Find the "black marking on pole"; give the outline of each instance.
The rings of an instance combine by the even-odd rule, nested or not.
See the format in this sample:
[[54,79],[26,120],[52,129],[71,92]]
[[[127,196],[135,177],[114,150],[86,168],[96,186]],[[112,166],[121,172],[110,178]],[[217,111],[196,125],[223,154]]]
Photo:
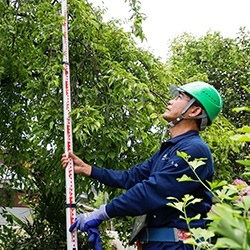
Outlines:
[[76,208],[76,203],[71,203],[73,204],[68,203],[67,205],[66,203],[66,208]]
[[70,65],[69,64],[69,62],[63,61],[62,64]]

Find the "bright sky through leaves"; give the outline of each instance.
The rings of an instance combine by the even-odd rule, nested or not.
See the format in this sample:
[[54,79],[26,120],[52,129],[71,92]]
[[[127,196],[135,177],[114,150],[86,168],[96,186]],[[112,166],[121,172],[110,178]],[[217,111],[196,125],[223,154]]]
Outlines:
[[[144,23],[143,28],[148,41],[143,45],[147,48],[151,48],[155,55],[165,59],[168,49],[169,41],[184,32],[190,33],[196,36],[203,36],[209,31],[219,31],[224,37],[235,37],[240,27],[245,27],[250,30],[250,0],[187,0],[176,0],[172,1],[168,0],[141,0],[142,8],[142,12],[147,15],[147,19]],[[108,8],[105,19],[118,18],[124,20],[130,16],[128,4],[123,0],[90,0],[96,5],[104,6]]]

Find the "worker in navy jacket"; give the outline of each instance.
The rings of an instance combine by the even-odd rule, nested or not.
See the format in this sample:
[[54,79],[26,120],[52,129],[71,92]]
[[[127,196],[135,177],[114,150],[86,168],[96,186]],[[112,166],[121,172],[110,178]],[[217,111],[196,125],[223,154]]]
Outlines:
[[62,164],[65,169],[67,165],[69,158],[73,159],[75,173],[86,175],[98,180],[102,183],[113,187],[127,189],[124,193],[99,209],[89,214],[87,218],[80,214],[72,225],[70,231],[77,229],[87,232],[90,227],[97,227],[102,221],[117,217],[147,215],[144,216],[145,226],[135,235],[134,239],[138,242],[140,249],[147,250],[163,250],[167,249],[174,250],[185,250],[192,249],[192,245],[182,243],[184,238],[188,237],[186,233],[187,225],[185,221],[180,218],[180,212],[175,208],[166,205],[171,201],[166,198],[170,197],[183,198],[186,193],[202,199],[201,203],[196,203],[187,207],[188,217],[193,217],[201,213],[200,219],[192,221],[191,226],[204,228],[206,224],[205,216],[212,206],[212,197],[210,192],[199,182],[180,182],[176,179],[186,175],[193,179],[197,179],[186,161],[181,157],[177,155],[177,152],[184,152],[191,157],[190,160],[202,158],[205,159],[205,164],[195,170],[202,182],[212,181],[214,170],[211,153],[209,148],[199,135],[199,131],[203,130],[210,125],[219,113],[222,107],[222,100],[220,95],[216,89],[210,84],[203,82],[193,82],[180,87],[174,86],[174,98],[168,102],[163,118],[168,121],[167,128],[171,134],[171,138],[163,142],[159,150],[150,158],[144,162],[134,166],[130,169],[125,171],[112,170],[89,165],[72,153],[62,155]]

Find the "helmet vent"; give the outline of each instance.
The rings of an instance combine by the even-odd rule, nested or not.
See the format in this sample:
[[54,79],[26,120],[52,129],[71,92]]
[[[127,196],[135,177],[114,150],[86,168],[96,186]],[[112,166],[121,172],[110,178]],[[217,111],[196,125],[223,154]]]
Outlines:
[[214,99],[213,96],[210,95],[210,94],[203,90],[202,92],[207,96],[209,96],[207,97],[213,101],[213,102],[219,104],[216,102],[218,101]]

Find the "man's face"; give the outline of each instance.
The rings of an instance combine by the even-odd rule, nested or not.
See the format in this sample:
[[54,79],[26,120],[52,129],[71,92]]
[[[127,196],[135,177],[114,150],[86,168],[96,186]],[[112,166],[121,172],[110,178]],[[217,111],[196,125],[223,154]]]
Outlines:
[[190,97],[183,93],[179,92],[179,94],[173,99],[169,101],[165,111],[163,115],[163,118],[169,122],[173,121],[178,118],[181,114],[183,110],[186,106],[190,100]]

